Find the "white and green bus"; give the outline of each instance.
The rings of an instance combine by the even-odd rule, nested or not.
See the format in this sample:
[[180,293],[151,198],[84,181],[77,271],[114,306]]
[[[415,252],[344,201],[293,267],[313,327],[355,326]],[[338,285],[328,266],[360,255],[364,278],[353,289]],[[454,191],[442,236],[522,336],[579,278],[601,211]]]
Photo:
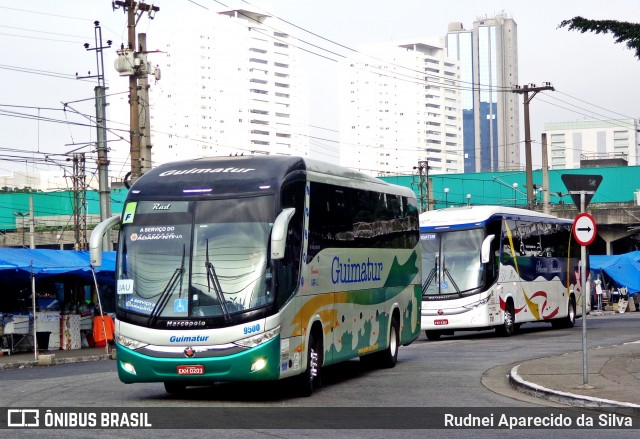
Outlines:
[[309,396],[320,383],[321,367],[358,357],[389,368],[397,362],[398,346],[412,343],[420,334],[421,272],[418,214],[415,196],[411,190],[344,168],[304,158],[284,156],[237,156],[191,160],[161,165],[142,176],[130,188],[120,220],[117,216],[100,224],[91,235],[91,262],[99,266],[102,236],[113,224],[120,224],[116,266],[116,317],[115,334],[118,376],[124,383],[163,382],[168,393],[177,393],[192,385],[205,385],[218,381],[252,381],[291,378],[300,394]]

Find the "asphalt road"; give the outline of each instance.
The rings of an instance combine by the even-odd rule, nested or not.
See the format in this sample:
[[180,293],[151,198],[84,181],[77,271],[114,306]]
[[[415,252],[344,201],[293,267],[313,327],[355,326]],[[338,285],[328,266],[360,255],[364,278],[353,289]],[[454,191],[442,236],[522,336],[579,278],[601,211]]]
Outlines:
[[[298,398],[282,383],[236,384],[218,384],[212,387],[190,388],[184,396],[177,398],[166,393],[161,383],[124,385],[117,379],[114,360],[4,371],[0,372],[0,407],[133,407],[143,410],[155,407],[190,408],[195,413],[201,408],[216,407],[243,408],[249,413],[257,408],[273,407],[284,408],[309,407],[308,416],[325,407],[369,407],[373,416],[379,416],[379,408],[407,408],[389,413],[410,416],[421,415],[414,408],[424,408],[424,416],[430,416],[429,407],[491,407],[500,408],[521,407],[538,407],[545,404],[510,389],[505,376],[511,366],[524,360],[582,350],[581,320],[577,320],[575,327],[570,329],[553,329],[547,324],[525,324],[516,336],[505,338],[496,336],[492,331],[462,333],[436,341],[429,341],[423,336],[411,345],[400,349],[399,360],[395,368],[383,370],[364,368],[357,360],[326,368],[323,373],[323,387],[310,398]],[[252,428],[241,430],[217,430],[214,435],[204,430],[190,430],[186,437],[325,437],[334,439],[344,437],[468,437],[470,430],[281,430],[261,430]],[[588,317],[588,348],[640,340],[640,313]],[[93,431],[83,430],[32,430],[11,432],[13,437],[140,437],[143,432],[130,430]],[[562,435],[568,437],[634,437],[639,433],[626,430],[593,430],[586,435],[584,430],[562,430]],[[474,437],[512,437],[515,431],[493,430],[473,430]],[[153,437],[185,437],[185,429],[153,431]],[[540,437],[556,431],[531,429],[518,431],[517,437]],[[354,425],[363,426],[361,419]]]

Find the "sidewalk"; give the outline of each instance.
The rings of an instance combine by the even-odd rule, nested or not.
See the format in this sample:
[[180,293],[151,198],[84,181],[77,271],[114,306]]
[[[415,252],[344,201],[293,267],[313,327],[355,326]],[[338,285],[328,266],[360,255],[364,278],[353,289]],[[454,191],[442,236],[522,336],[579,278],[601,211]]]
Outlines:
[[558,356],[530,360],[512,368],[509,375],[509,381],[516,389],[534,396],[573,406],[596,408],[601,407],[627,407],[640,409],[640,341],[592,349],[587,350],[587,384],[584,386],[583,361],[583,351],[573,352]]
[[115,359],[116,352],[114,346],[108,346],[108,350],[104,347],[100,347],[70,350],[60,350],[42,351],[38,353],[38,359],[35,358],[34,352],[18,353],[9,355],[5,353],[4,355],[0,356],[0,371],[4,370],[29,367],[44,366],[49,366],[59,364],[73,363],[111,359]]
[[572,406],[593,408],[604,407],[620,407],[631,408],[640,414],[640,365],[640,332],[638,341],[587,349],[586,385],[584,373],[584,354],[582,350],[551,357],[547,357],[526,361],[512,368],[509,374],[509,382],[515,389],[533,396]]

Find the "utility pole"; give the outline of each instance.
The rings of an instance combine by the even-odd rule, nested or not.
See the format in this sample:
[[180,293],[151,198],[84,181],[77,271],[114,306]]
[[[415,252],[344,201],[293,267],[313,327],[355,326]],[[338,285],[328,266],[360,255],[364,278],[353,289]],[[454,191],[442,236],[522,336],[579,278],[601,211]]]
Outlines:
[[[109,218],[111,215],[110,191],[108,179],[108,171],[109,161],[107,157],[106,136],[106,90],[104,74],[103,49],[111,48],[112,43],[111,39],[107,41],[107,46],[102,46],[102,40],[101,29],[99,21],[94,21],[95,47],[91,49],[89,44],[85,42],[84,46],[87,51],[96,51],[97,75],[82,77],[76,75],[78,79],[89,78],[97,78],[99,84],[95,88],[96,124],[97,132],[97,150],[98,158],[96,162],[98,167],[100,206],[100,220],[103,221]],[[108,242],[105,242],[105,248],[108,248]]]
[[547,138],[546,133],[542,133],[542,176],[543,206],[543,213],[550,214],[550,188],[548,160],[547,142]]
[[144,12],[148,13],[152,20],[155,12],[159,11],[159,7],[132,0],[123,1],[116,1],[112,3],[114,9],[121,8],[127,13],[128,43],[127,49],[122,48],[118,53],[119,58],[116,62],[116,68],[122,76],[129,76],[130,127],[130,139],[131,183],[135,182],[142,174],[141,138],[139,114],[138,75],[147,74],[146,56],[136,45],[136,25]]
[[[530,208],[533,206],[533,187],[532,164],[531,141],[530,128],[529,105],[530,102],[538,92],[548,90],[555,91],[550,82],[544,82],[542,87],[538,87],[534,84],[525,85],[521,87],[516,85],[512,91],[515,93],[524,94],[524,107],[525,129],[525,143],[526,177],[527,207]],[[533,96],[529,97],[529,92],[533,92]]]
[[430,209],[429,208],[428,179],[428,161],[419,161],[417,167],[414,167],[414,169],[418,169],[419,177],[418,187],[419,191],[419,203],[420,213]]
[[[139,113],[140,135],[141,133],[140,143],[141,175],[147,172],[152,168],[151,153],[152,146],[150,136],[149,87],[148,76],[142,73],[139,80]],[[141,53],[147,53],[146,33],[141,33],[137,35]]]
[[[130,150],[131,172],[131,183],[135,182],[141,175],[140,150],[140,139],[139,120],[137,75],[131,75],[129,78],[129,93],[130,109]],[[134,0],[129,0],[126,9],[128,13],[128,48],[135,51],[136,45],[135,31],[136,21],[136,6]]]
[[87,250],[86,223],[86,186],[85,163],[85,153],[75,153],[72,159],[66,159],[73,161],[73,174],[72,178],[74,202],[73,203],[74,224],[75,242],[75,250]]

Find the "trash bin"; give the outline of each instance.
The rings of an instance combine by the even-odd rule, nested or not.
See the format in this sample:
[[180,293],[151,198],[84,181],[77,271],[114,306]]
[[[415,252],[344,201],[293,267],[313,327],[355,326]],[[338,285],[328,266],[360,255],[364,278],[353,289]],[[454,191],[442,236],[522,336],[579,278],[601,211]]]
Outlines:
[[51,332],[36,332],[36,337],[38,350],[40,351],[44,351],[48,350],[49,344],[49,340]]

